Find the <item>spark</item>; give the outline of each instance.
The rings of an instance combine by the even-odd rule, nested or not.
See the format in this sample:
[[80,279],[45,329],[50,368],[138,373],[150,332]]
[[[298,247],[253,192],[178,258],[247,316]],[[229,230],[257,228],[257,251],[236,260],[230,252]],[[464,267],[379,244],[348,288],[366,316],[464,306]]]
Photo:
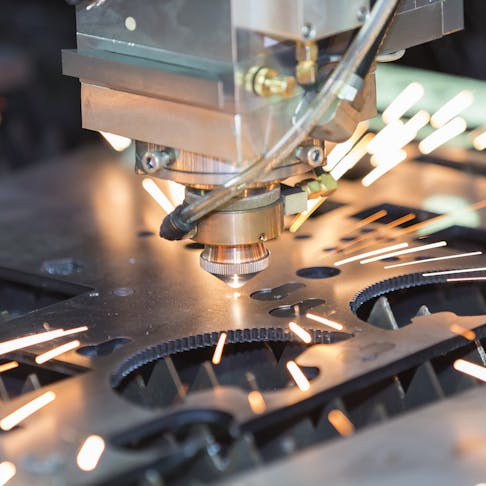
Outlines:
[[485,149],[486,147],[486,131],[483,131],[483,132],[477,135],[473,140],[473,145],[476,150],[481,151]]
[[324,202],[328,198],[325,196],[320,196],[320,197],[307,201],[307,210],[301,213],[295,217],[291,224],[289,228],[289,232],[294,233],[304,224],[307,220]]
[[367,147],[370,142],[376,135],[369,133],[364,136],[350,152],[330,171],[331,174],[335,180],[339,180],[342,176],[350,170],[366,155],[367,151]]
[[42,364],[67,352],[75,349],[80,346],[80,340],[74,340],[59,346],[53,349],[39,355],[35,359],[36,363]]
[[337,431],[340,435],[345,436],[349,436],[353,434],[355,430],[354,426],[347,416],[340,410],[336,409],[332,409],[328,414],[328,419],[331,424]]
[[484,199],[466,207],[453,211],[449,213],[439,215],[429,219],[415,224],[401,230],[402,234],[406,234],[417,231],[422,228],[442,221],[453,216],[460,214],[465,211],[469,211],[478,210],[486,207],[486,199]]
[[[363,235],[354,240],[342,245],[337,249],[344,250],[349,247],[355,246],[356,244],[361,243],[357,248],[365,248],[370,245],[375,243],[368,241],[366,244],[366,241],[377,237],[373,234],[377,231],[376,229]],[[400,225],[410,221],[416,218],[415,214],[410,213],[388,223],[383,226],[384,229],[392,229]],[[352,252],[356,251],[356,248],[350,248],[345,252]]]
[[310,333],[308,332],[295,322],[290,322],[289,325],[290,330],[299,338],[305,343],[309,344],[312,340]]
[[374,222],[386,216],[388,213],[387,211],[382,209],[373,214],[366,218],[365,218],[357,223],[354,227],[354,229],[358,229],[368,225],[369,224]]
[[424,110],[420,110],[406,122],[404,126],[410,133],[415,133],[415,136],[418,132],[418,131],[425,127],[430,120],[430,114]]
[[220,364],[222,357],[223,352],[225,343],[226,342],[227,334],[224,332],[222,332],[219,337],[214,353],[212,358],[212,362],[215,366],[216,365]]
[[332,328],[336,330],[340,331],[344,328],[343,325],[337,322],[331,320],[324,317],[320,316],[310,313],[306,313],[306,317],[317,322]]
[[288,370],[298,387],[302,391],[308,391],[310,388],[310,384],[308,380],[302,371],[297,364],[293,361],[288,361],[286,365]]
[[392,229],[416,218],[416,215],[413,213],[409,213],[385,225],[385,228],[390,229]]
[[383,120],[387,123],[390,123],[395,120],[399,120],[410,108],[422,98],[425,92],[423,85],[417,82],[412,82],[395,98],[385,110],[382,115]]
[[68,330],[60,329],[49,331],[14,339],[0,343],[0,355],[1,355],[15,351],[28,347],[50,341],[62,337],[86,331],[88,330],[88,326],[82,326]]
[[16,467],[13,463],[6,461],[0,463],[0,486],[4,486],[6,484],[15,476],[16,472]]
[[[366,218],[365,218],[357,223],[356,224],[351,231],[351,233],[356,230],[366,226],[386,216],[389,213],[385,210],[380,210]],[[376,231],[376,229],[372,229],[371,231],[363,235],[362,235],[351,241],[337,246],[337,248],[333,251],[338,251],[349,246],[354,245],[358,242],[363,240],[369,238],[370,234],[371,233]]]
[[423,273],[422,276],[427,277],[435,276],[448,275],[464,273],[477,272],[486,271],[486,267],[477,267],[475,268],[470,268],[454,270],[444,271],[431,272],[427,273]]
[[448,282],[460,282],[479,281],[485,281],[486,279],[486,277],[465,277],[463,278],[449,278],[445,281]]
[[422,140],[419,144],[419,150],[424,154],[429,154],[442,145],[446,143],[462,133],[467,129],[467,123],[462,117],[456,117],[445,125],[434,132]]
[[379,152],[388,151],[396,146],[394,142],[400,135],[403,130],[404,126],[403,122],[398,120],[394,120],[379,131],[373,139],[368,143],[367,148],[367,152],[373,155]]
[[335,167],[341,160],[352,148],[355,144],[367,130],[369,127],[369,122],[360,122],[357,126],[352,136],[347,140],[334,146],[327,157],[327,163],[325,169],[328,171]]
[[475,251],[477,252],[472,252],[453,255],[424,259],[415,261],[396,264],[390,265],[383,267],[386,269],[401,267],[406,266],[426,263],[445,260],[460,258],[479,255],[483,253],[480,251]]
[[[390,171],[402,162],[407,158],[407,154],[404,150],[400,150],[393,153],[387,154],[387,160],[376,164],[378,165],[361,180],[363,186],[368,187],[375,182],[384,175]],[[375,162],[377,156],[372,156],[375,157]]]
[[30,416],[53,401],[56,397],[55,392],[49,391],[45,393],[27,403],[2,419],[0,421],[0,428],[5,431],[9,431]]
[[396,244],[379,249],[371,251],[364,253],[338,261],[334,263],[335,266],[339,266],[345,264],[363,259],[369,257],[396,250],[407,248],[409,245],[405,242]]
[[453,366],[456,370],[478,379],[482,381],[486,382],[486,368],[463,359],[459,359],[454,362]]
[[103,438],[97,435],[88,436],[81,446],[77,455],[77,464],[80,469],[87,472],[92,471],[96,468],[105,448],[105,442]]
[[168,189],[170,197],[174,206],[178,206],[178,205],[182,204],[185,198],[185,186],[170,180],[168,180]]
[[465,338],[470,341],[474,341],[476,339],[476,335],[474,331],[463,327],[457,324],[452,324],[449,328],[451,332],[452,332]]
[[[418,133],[430,120],[430,114],[424,110],[420,110],[404,124],[401,122],[396,122],[386,127],[395,127],[387,132],[380,143],[374,144],[376,137],[372,142],[368,148],[368,150],[373,156],[370,161],[375,167],[386,162],[404,147],[415,139]],[[383,130],[379,135],[385,130]]]
[[106,132],[100,131],[100,133],[115,151],[120,152],[124,151],[131,145],[132,141],[131,139],[118,135]]
[[447,102],[432,115],[431,122],[432,127],[437,128],[441,127],[472,105],[474,101],[474,96],[472,92],[467,90],[463,90]]
[[261,414],[265,412],[266,408],[266,404],[264,400],[263,396],[259,391],[255,390],[254,390],[248,393],[248,401],[252,410],[255,414]]
[[167,197],[151,178],[146,178],[142,180],[142,185],[145,190],[166,213],[169,214],[174,211],[175,207],[174,206]]
[[0,373],[2,373],[18,367],[19,365],[20,364],[16,361],[13,361],[0,365]]
[[413,253],[420,252],[431,249],[447,246],[447,242],[443,241],[438,242],[416,247],[410,248],[389,253],[379,256],[370,258],[360,261],[360,264],[366,264],[393,257]]

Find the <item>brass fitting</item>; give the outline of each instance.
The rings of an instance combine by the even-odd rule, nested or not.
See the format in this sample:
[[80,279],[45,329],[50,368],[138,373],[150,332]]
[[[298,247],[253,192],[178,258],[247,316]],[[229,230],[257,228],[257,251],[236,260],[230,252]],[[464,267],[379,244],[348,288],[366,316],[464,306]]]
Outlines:
[[318,69],[317,63],[318,55],[318,47],[316,43],[312,41],[298,41],[296,45],[296,57],[297,61],[296,70],[296,76],[297,82],[301,85],[309,85],[317,83]]
[[313,198],[321,196],[328,196],[332,194],[336,190],[338,185],[336,180],[332,176],[330,173],[326,173],[324,172],[315,179],[308,180],[301,182],[301,188],[307,193],[309,198]]
[[294,76],[279,75],[277,71],[273,68],[253,66],[248,72],[246,76],[246,89],[253,92],[258,95],[264,97],[276,96],[285,97],[289,97],[294,94],[296,85]]

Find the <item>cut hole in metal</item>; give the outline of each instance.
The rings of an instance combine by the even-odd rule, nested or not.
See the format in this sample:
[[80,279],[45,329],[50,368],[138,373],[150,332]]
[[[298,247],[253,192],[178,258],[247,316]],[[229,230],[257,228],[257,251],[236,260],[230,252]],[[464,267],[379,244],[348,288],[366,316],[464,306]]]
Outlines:
[[305,287],[304,283],[291,282],[286,284],[276,287],[272,289],[264,289],[253,292],[250,296],[253,300],[271,301],[284,299],[286,297],[291,293],[296,291]]
[[[212,364],[212,359],[220,334],[216,332],[209,334],[193,336],[165,343],[148,348],[128,359],[112,377],[113,387],[131,402],[148,407],[165,407],[182,401],[186,394],[221,386],[235,386],[248,391],[254,390],[269,391],[295,387],[294,383],[286,368],[286,362],[295,359],[312,344],[331,344],[352,337],[350,334],[317,330],[308,330],[312,339],[310,345],[296,340],[293,334],[286,330],[278,328],[228,330],[221,362],[216,365]],[[318,374],[318,369],[301,367],[308,380],[313,380]]]
[[296,240],[301,240],[313,238],[311,234],[297,234],[299,235],[295,235],[294,238]]
[[296,275],[302,278],[315,279],[323,279],[330,278],[336,276],[340,273],[339,269],[333,267],[319,266],[311,267],[300,269],[296,272]]
[[63,301],[91,290],[89,287],[73,284],[35,275],[4,268],[0,268],[0,323],[11,320],[31,312],[59,302]]
[[270,315],[281,318],[291,318],[298,317],[303,315],[311,309],[325,303],[324,299],[314,298],[310,298],[295,303],[293,304],[280,306],[269,311]]
[[81,354],[81,355],[93,358],[93,357],[106,356],[114,352],[114,351],[131,343],[132,339],[124,337],[117,337],[98,344],[84,346],[77,349],[77,353]]
[[0,365],[10,362],[14,360],[18,362],[18,366],[9,370],[5,371],[0,374],[0,402],[15,398],[29,392],[38,390],[85,371],[86,369],[77,367],[64,363],[60,364],[58,360],[54,360],[41,366],[36,364],[29,356],[23,355],[21,356],[13,355],[7,359],[4,356],[0,361]]
[[155,236],[155,233],[151,231],[147,230],[142,230],[137,233],[138,238],[139,237],[148,237]]
[[[447,311],[452,312],[459,316],[486,315],[486,284],[481,281],[459,282],[447,282],[447,276],[423,277],[421,273],[416,273],[408,275],[397,277],[377,283],[359,293],[351,304],[351,308],[359,318],[371,324],[384,329],[396,330],[411,323],[413,316]],[[476,277],[486,275],[486,272],[477,272],[472,276]]]

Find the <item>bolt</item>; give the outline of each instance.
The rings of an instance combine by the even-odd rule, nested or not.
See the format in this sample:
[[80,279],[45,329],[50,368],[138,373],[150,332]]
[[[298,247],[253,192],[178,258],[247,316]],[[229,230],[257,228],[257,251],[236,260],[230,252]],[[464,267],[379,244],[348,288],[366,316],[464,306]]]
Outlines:
[[176,153],[172,150],[164,150],[160,152],[145,152],[141,160],[141,164],[144,171],[149,174],[152,174],[168,166],[173,163],[176,159]]
[[146,152],[143,156],[141,161],[142,165],[143,168],[146,173],[154,173],[160,170],[161,166],[160,161],[156,155],[150,152]]
[[361,23],[363,23],[366,19],[368,15],[368,11],[367,7],[363,6],[359,8],[356,14],[357,20]]
[[315,167],[320,166],[323,162],[325,157],[324,150],[319,146],[314,146],[307,151],[307,162],[311,167]]
[[313,145],[309,146],[304,145],[299,147],[296,151],[296,157],[303,162],[307,163],[309,165],[314,168],[322,165],[325,159],[325,153],[322,147]]
[[301,33],[303,38],[307,39],[311,39],[315,37],[316,36],[316,32],[312,24],[308,22],[307,22],[302,26]]

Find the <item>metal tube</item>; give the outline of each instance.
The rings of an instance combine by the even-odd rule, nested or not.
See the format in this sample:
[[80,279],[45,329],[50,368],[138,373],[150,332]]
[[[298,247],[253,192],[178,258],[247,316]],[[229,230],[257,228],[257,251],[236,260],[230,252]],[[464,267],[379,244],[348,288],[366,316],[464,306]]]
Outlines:
[[205,197],[183,208],[180,213],[180,218],[186,223],[194,223],[227,202],[243,190],[248,185],[274,167],[275,163],[291,155],[293,151],[304,140],[308,133],[323,116],[338,96],[340,90],[357,70],[363,61],[392,14],[399,0],[378,0],[367,19],[342,58],[341,62],[331,74],[313,100],[312,105],[286,134],[262,157],[247,169],[229,180],[222,186],[212,191]]

